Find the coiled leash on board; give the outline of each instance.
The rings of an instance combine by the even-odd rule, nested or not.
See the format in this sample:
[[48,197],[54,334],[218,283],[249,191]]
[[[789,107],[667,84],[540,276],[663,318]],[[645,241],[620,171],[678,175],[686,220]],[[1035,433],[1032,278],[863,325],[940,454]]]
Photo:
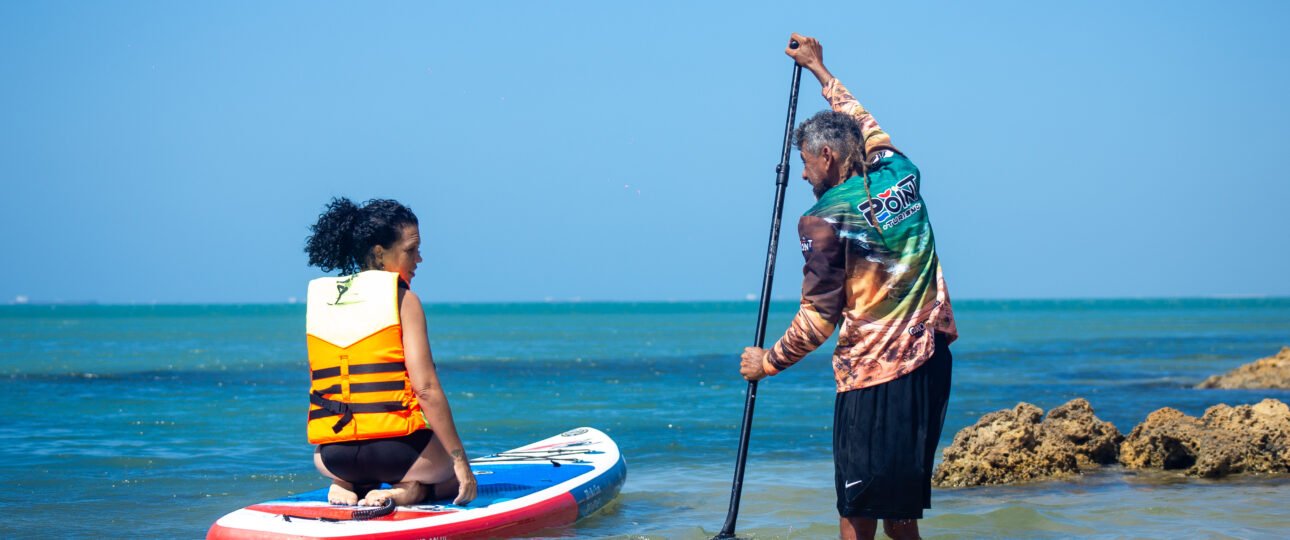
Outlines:
[[395,511],[396,506],[392,498],[387,498],[382,506],[353,511],[351,515],[348,519],[344,519],[298,515],[286,513],[279,514],[284,520],[289,522],[293,519],[303,519],[327,522],[356,521],[363,521],[385,516],[391,514]]

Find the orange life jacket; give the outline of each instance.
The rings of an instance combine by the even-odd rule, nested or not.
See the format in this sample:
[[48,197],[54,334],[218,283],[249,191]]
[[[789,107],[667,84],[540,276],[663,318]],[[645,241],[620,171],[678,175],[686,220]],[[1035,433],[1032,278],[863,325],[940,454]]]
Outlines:
[[308,440],[313,444],[397,437],[410,434],[426,425],[406,370],[398,301],[399,274],[385,271],[365,271],[350,276],[318,278],[309,282],[306,319],[308,354],[312,378],[307,428]]

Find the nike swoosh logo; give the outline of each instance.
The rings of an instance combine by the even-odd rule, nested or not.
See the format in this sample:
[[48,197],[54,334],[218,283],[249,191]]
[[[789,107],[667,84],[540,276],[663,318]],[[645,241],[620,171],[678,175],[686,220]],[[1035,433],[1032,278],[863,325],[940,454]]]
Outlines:
[[862,480],[857,480],[859,481],[856,481],[845,483],[845,488],[849,488],[855,485],[859,484],[863,482]]

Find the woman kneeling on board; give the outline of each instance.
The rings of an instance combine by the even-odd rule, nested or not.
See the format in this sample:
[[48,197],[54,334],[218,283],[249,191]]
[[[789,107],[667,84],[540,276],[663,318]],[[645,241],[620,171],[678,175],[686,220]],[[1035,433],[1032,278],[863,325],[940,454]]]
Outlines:
[[[305,248],[311,265],[328,272],[340,269],[342,276],[317,278],[309,283],[307,303],[307,342],[312,379],[307,429],[309,442],[317,445],[313,459],[320,473],[334,480],[327,497],[332,504],[381,506],[390,500],[399,505],[415,504],[432,495],[436,499],[455,496],[454,503],[464,505],[476,497],[476,483],[431,356],[422,304],[409,287],[421,258],[418,221],[410,209],[393,200],[372,200],[359,207],[347,198],[333,199],[312,229]],[[392,488],[379,489],[384,482]]]

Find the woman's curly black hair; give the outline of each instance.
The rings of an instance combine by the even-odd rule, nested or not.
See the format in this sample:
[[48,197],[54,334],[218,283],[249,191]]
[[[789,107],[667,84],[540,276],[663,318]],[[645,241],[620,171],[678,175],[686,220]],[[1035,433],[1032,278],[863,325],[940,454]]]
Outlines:
[[366,202],[360,207],[346,197],[333,198],[315,224],[309,228],[312,234],[306,239],[305,251],[309,257],[309,265],[319,267],[325,272],[339,269],[342,275],[354,274],[366,266],[373,247],[380,245],[388,249],[401,237],[403,226],[419,224],[417,218],[409,208],[392,199],[373,199]]

